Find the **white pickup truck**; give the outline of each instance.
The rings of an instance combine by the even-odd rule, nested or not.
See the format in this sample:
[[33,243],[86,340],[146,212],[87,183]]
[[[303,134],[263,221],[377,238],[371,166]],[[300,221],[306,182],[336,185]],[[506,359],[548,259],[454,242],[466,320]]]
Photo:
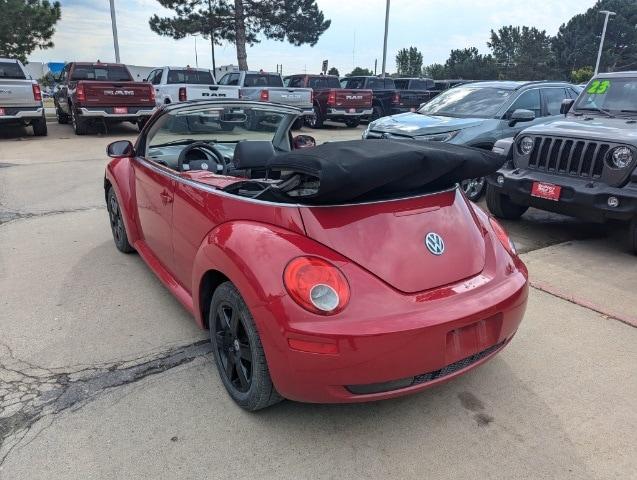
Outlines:
[[31,125],[35,136],[47,136],[47,128],[41,90],[37,82],[27,74],[22,63],[16,59],[0,58],[0,125],[10,124]]
[[239,88],[230,86],[218,86],[210,70],[186,67],[163,67],[151,71],[146,80],[154,86],[156,102],[158,106],[165,104],[176,103],[191,100],[202,100],[219,98],[228,99],[234,99],[239,98]]

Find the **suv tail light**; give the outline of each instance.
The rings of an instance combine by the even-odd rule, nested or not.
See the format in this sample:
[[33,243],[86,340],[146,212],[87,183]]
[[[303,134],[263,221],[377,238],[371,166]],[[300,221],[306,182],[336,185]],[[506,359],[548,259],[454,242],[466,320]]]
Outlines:
[[400,93],[398,92],[396,92],[393,97],[392,102],[392,103],[396,104],[400,103],[401,98],[400,97]]
[[283,278],[286,289],[295,302],[310,312],[322,315],[330,315],[340,312],[348,303],[350,296],[350,290],[346,279],[339,269],[325,260],[315,257],[298,257],[290,262],[285,269]]
[[328,95],[327,103],[329,106],[333,106],[336,105],[336,91],[331,89]]
[[187,92],[186,87],[180,87],[179,90],[179,101],[182,102],[187,101]]
[[86,100],[86,96],[84,88],[84,86],[82,83],[78,83],[76,89],[76,99],[81,102],[82,102]]
[[490,223],[498,239],[508,253],[514,257],[518,256],[517,255],[517,250],[513,242],[502,226],[492,217],[489,217]]
[[40,86],[37,84],[33,84],[32,87],[34,99],[36,101],[42,101],[42,97],[41,90]]
[[260,101],[265,101],[265,102],[269,101],[269,91],[267,90],[261,90],[260,93]]

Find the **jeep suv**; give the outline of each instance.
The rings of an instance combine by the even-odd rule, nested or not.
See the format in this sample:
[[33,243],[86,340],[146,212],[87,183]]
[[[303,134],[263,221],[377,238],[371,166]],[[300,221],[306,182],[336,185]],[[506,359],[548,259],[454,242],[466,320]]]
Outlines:
[[637,72],[617,72],[598,75],[591,80],[576,100],[564,100],[560,111],[566,116],[560,121],[526,128],[514,138],[500,141],[495,148],[508,156],[507,161],[499,171],[488,179],[487,206],[494,215],[507,219],[519,218],[530,206],[599,222],[611,219],[626,221],[630,224],[630,242],[633,251],[637,252]]

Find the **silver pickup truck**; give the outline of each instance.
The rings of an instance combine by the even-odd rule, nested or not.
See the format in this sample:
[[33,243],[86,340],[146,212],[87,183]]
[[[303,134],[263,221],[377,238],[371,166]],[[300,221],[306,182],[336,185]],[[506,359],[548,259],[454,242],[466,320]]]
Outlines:
[[292,88],[284,87],[283,79],[279,74],[260,71],[238,71],[226,73],[218,82],[219,85],[240,86],[240,97],[247,100],[279,103],[296,107],[302,110],[302,117],[310,117],[314,115],[313,102],[313,91],[309,88]]
[[32,125],[35,136],[47,136],[47,129],[45,115],[40,86],[26,72],[22,63],[16,59],[0,58],[0,125],[12,124],[25,125]]

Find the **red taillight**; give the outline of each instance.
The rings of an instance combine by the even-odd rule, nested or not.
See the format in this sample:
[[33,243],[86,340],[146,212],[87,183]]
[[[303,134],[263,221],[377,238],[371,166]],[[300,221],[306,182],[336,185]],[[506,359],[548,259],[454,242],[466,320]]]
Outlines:
[[328,95],[327,104],[331,106],[334,106],[336,103],[336,91],[332,90],[331,90]]
[[182,102],[187,101],[187,92],[186,87],[180,87],[179,90],[179,101]]
[[80,83],[78,83],[76,89],[76,99],[81,102],[85,101],[86,99],[84,85]]
[[36,101],[42,101],[41,89],[39,85],[37,84],[33,84],[32,87],[34,99]]
[[513,256],[517,256],[517,251],[515,246],[513,242],[502,226],[492,217],[489,217],[490,223],[498,239],[508,253]]
[[395,92],[395,93],[392,100],[393,103],[396,104],[400,103],[400,94],[399,92]]
[[289,263],[284,272],[284,282],[286,289],[292,298],[301,306],[311,312],[322,315],[330,315],[340,312],[347,304],[350,297],[350,290],[346,279],[339,269],[325,260],[315,257],[298,257]]
[[267,90],[261,90],[260,93],[260,101],[265,101],[265,102],[269,101],[269,91]]

